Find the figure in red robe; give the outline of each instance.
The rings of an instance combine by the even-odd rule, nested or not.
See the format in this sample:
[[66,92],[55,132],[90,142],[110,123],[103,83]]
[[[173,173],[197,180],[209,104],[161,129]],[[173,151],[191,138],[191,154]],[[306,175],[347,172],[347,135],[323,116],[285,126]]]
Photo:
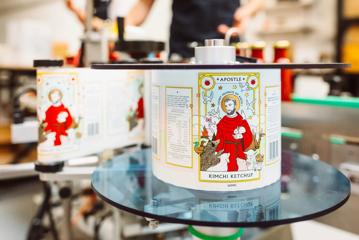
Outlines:
[[239,100],[237,96],[233,95],[226,95],[222,100],[221,107],[227,114],[217,123],[217,133],[214,140],[220,140],[219,144],[216,150],[218,152],[223,150],[223,153],[229,153],[229,161],[227,164],[227,171],[239,171],[237,159],[246,160],[245,149],[249,147],[252,141],[253,137],[251,130],[248,123],[237,111],[239,107]]
[[67,131],[71,127],[73,120],[69,111],[62,102],[62,92],[58,89],[54,89],[49,92],[49,99],[53,104],[46,110],[45,115],[44,124],[45,122],[45,127],[44,132],[51,132],[55,134],[54,146],[58,146],[62,144],[61,141],[61,136],[68,136]]
[[136,114],[137,119],[143,119],[144,117],[144,97],[143,99],[144,93],[144,86],[142,82],[139,87],[139,91],[140,97],[137,103]]
[[136,115],[137,119],[143,119],[144,117],[144,101],[142,96],[138,101],[137,104]]

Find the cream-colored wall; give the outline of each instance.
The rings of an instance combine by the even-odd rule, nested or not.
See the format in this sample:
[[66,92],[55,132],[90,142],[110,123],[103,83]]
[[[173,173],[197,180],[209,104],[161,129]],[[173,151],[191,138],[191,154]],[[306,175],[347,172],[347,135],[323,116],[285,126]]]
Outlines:
[[[63,0],[13,0],[12,3],[0,3],[0,54],[0,63],[17,61],[21,60],[23,53],[26,52],[23,63],[30,64],[30,58],[43,57],[48,53],[52,42],[68,42],[70,53],[75,53],[80,45],[80,38],[84,29],[74,15],[68,11]],[[168,39],[168,31],[171,15],[171,0],[156,0],[156,1],[146,22],[140,29],[141,35],[144,39],[153,39],[165,41]],[[115,0],[117,10],[112,11],[122,15],[126,13],[137,0]],[[36,46],[40,41],[42,46]],[[79,2],[85,0],[75,0]],[[51,41],[47,44],[46,45],[46,41]],[[40,56],[36,55],[41,52]]]

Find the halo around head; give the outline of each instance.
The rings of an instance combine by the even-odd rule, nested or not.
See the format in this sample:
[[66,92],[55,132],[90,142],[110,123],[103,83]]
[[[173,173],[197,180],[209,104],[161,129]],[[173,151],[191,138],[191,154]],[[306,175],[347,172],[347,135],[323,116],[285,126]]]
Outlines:
[[55,89],[50,90],[48,94],[48,98],[51,102],[52,100],[52,96],[51,95],[56,92],[58,92],[60,96],[61,101],[63,97],[63,94],[61,90],[57,88],[53,88]]
[[225,103],[226,101],[230,99],[235,101],[236,103],[236,109],[235,107],[236,112],[239,110],[240,106],[240,101],[239,97],[233,94],[228,94],[224,96],[223,97],[221,101],[221,107],[222,111],[226,112]]

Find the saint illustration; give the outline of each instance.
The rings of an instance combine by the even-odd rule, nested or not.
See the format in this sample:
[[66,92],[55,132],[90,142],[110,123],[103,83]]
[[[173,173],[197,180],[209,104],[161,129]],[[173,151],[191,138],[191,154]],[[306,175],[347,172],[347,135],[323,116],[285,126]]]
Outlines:
[[127,117],[127,120],[129,124],[129,130],[131,131],[138,126],[140,126],[140,129],[144,129],[144,87],[143,83],[141,83],[138,89],[139,93],[139,98],[136,105],[135,109],[131,107],[131,108]]
[[144,86],[142,82],[141,85],[139,87],[139,91],[140,97],[137,103],[136,115],[137,119],[144,119],[144,96],[143,98],[144,94]]
[[47,109],[45,113],[44,126],[45,126],[44,131],[47,133],[54,133],[55,135],[54,146],[58,146],[62,144],[61,140],[61,136],[68,136],[67,131],[71,126],[73,122],[73,119],[68,108],[64,106],[62,102],[63,94],[59,89],[53,89],[49,92],[48,97],[52,105]]
[[253,139],[253,135],[250,128],[248,123],[238,112],[240,105],[240,101],[237,95],[229,94],[223,97],[221,101],[221,108],[227,114],[217,123],[217,133],[214,140],[219,140],[219,143],[217,147],[216,152],[221,152],[229,154],[229,160],[227,164],[227,171],[239,171],[238,161],[246,161],[246,155],[244,152],[251,144]]

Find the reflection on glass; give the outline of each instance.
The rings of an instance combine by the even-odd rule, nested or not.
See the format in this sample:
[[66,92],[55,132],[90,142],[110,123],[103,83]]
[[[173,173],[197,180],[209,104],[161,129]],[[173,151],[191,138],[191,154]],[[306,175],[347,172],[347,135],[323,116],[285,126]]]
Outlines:
[[251,222],[266,221],[277,218],[279,211],[280,189],[280,183],[279,181],[258,191],[258,190],[241,191],[240,193],[226,192],[211,192],[190,190],[173,186],[169,188],[157,188],[162,183],[154,177],[152,186],[153,194],[152,201],[145,205],[145,211],[161,215],[165,213],[169,215],[179,214],[197,219],[205,219],[208,221],[223,221],[223,219],[228,222]]
[[209,222],[217,224],[226,223],[235,225],[239,223],[256,223],[260,222],[264,225],[278,221],[293,221],[297,218],[310,217],[311,215],[326,211],[345,201],[350,191],[349,181],[336,169],[319,161],[314,160],[307,157],[289,152],[282,152],[282,180],[268,186],[254,190],[230,192],[214,192],[194,190],[178,187],[165,183],[153,176],[151,166],[151,149],[137,151],[117,156],[104,164],[96,170],[92,177],[92,183],[94,188],[103,198],[116,206],[140,215],[152,214],[166,220],[173,219],[185,223],[190,220],[205,223]]

